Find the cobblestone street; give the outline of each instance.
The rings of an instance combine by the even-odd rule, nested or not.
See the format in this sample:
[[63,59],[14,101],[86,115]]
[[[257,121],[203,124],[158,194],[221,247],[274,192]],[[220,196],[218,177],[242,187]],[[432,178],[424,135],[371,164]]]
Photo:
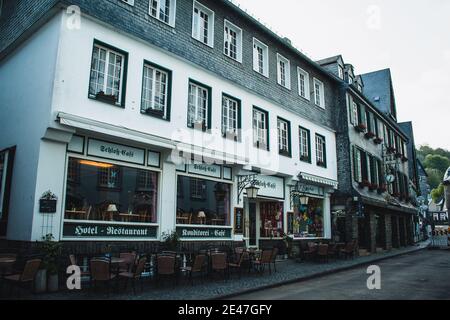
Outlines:
[[89,290],[83,290],[79,292],[70,292],[66,291],[53,294],[44,294],[28,296],[23,295],[22,298],[29,299],[81,300],[90,299],[147,300],[193,300],[222,299],[235,295],[284,284],[332,273],[339,270],[343,270],[382,259],[386,259],[400,254],[404,254],[417,251],[424,248],[429,243],[423,243],[419,246],[392,250],[390,253],[380,253],[365,257],[359,257],[353,260],[339,260],[328,263],[299,263],[288,260],[277,263],[277,272],[270,275],[266,269],[264,275],[253,273],[248,275],[244,273],[239,281],[237,275],[233,275],[230,280],[224,281],[217,277],[216,280],[208,280],[202,283],[198,279],[193,287],[186,281],[180,281],[179,285],[175,287],[169,282],[163,284],[158,288],[155,283],[149,281],[145,282],[143,294],[138,289],[136,296],[130,287],[127,292],[112,293],[108,296],[101,293],[94,293]]

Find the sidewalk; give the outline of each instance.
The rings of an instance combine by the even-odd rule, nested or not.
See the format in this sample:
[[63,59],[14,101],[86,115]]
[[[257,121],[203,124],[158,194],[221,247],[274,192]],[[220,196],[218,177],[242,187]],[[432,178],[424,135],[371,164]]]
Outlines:
[[343,260],[333,261],[329,263],[299,263],[289,260],[283,260],[277,264],[277,272],[270,275],[267,270],[264,275],[242,273],[242,277],[239,281],[237,275],[233,275],[231,280],[225,281],[219,279],[215,280],[207,280],[203,283],[198,279],[193,287],[186,281],[182,281],[176,288],[169,282],[158,288],[151,282],[145,283],[143,294],[138,288],[136,296],[129,287],[128,292],[112,293],[108,296],[101,293],[92,293],[88,290],[84,290],[79,292],[70,292],[66,291],[53,294],[46,294],[23,296],[21,297],[26,299],[47,300],[126,300],[198,300],[221,299],[237,295],[304,280],[353,268],[357,266],[368,264],[400,255],[411,253],[427,248],[431,242],[423,242],[415,246],[399,249],[395,249],[386,253],[379,253],[364,257],[359,257],[353,260]]

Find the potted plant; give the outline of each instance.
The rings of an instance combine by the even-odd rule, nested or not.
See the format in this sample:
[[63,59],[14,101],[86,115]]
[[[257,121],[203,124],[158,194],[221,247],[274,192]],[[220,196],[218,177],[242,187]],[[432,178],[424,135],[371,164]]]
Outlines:
[[58,273],[59,259],[61,255],[61,251],[62,247],[60,243],[55,241],[52,234],[48,234],[42,238],[42,248],[44,255],[43,264],[46,271],[47,277],[47,288],[49,292],[54,292],[58,291],[59,286],[58,277]]
[[365,135],[366,138],[369,139],[373,138],[377,135],[375,133],[371,132],[367,132]]
[[293,257],[292,256],[293,244],[293,237],[287,234],[283,234],[283,241],[285,245],[286,251],[284,252],[287,252],[287,257],[285,255],[285,258],[290,257],[289,258]]
[[355,126],[355,130],[358,132],[365,132],[367,128],[368,127],[364,124],[359,124]]
[[101,91],[96,94],[96,99],[102,101],[109,103],[115,104],[117,103],[117,99],[116,95],[109,95],[104,93],[104,91]]
[[178,233],[175,231],[173,231],[169,233],[163,233],[162,236],[163,241],[166,249],[172,251],[177,251],[178,249],[179,244],[180,240]]
[[395,147],[389,146],[387,148],[387,152],[393,154],[391,153],[395,153],[396,150]]
[[374,143],[376,144],[380,144],[384,141],[382,140],[384,139],[377,137],[374,139]]
[[283,148],[279,150],[279,154],[282,155],[289,156],[289,152],[287,148]]
[[56,195],[54,194],[49,190],[45,192],[44,192],[41,197],[39,201],[40,207],[40,212],[43,213],[55,213],[56,211],[56,207],[57,201],[58,199]]
[[365,180],[363,180],[363,181],[359,183],[359,186],[360,188],[369,187],[371,186],[371,183],[369,181]]

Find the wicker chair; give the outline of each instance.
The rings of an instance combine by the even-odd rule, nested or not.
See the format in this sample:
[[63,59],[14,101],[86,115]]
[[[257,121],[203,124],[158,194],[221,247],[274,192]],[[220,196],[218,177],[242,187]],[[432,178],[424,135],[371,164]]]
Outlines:
[[328,248],[329,248],[328,244],[320,244],[319,243],[317,252],[317,256],[319,260],[320,261],[326,261],[328,264]]
[[272,250],[263,250],[260,259],[254,261],[253,263],[256,268],[260,273],[264,273],[265,269],[265,266],[268,265],[269,267],[269,271],[271,274],[271,269],[270,265],[272,261]]
[[115,273],[111,275],[110,262],[104,259],[99,259],[95,258],[90,261],[91,284],[91,287],[96,288],[98,283],[102,283],[106,285],[108,296],[110,291],[110,284],[116,277]]
[[20,290],[21,286],[29,284],[32,291],[34,285],[35,277],[40,267],[42,260],[40,259],[34,259],[32,260],[28,260],[26,263],[22,273],[18,274],[10,275],[3,278],[3,279],[10,284],[10,292],[11,294],[14,285],[18,287],[19,291],[18,292],[20,296]]
[[195,258],[193,263],[192,266],[182,267],[181,266],[180,271],[185,272],[186,272],[192,286],[194,283],[193,278],[193,274],[198,273],[196,274],[200,274],[203,279],[204,272],[204,268],[206,260],[206,255],[202,254],[198,254]]
[[211,267],[213,272],[223,273],[224,278],[226,281],[227,276],[228,266],[227,261],[227,257],[226,253],[215,253],[211,254]]
[[240,254],[239,259],[234,263],[229,263],[228,266],[230,270],[238,270],[239,278],[240,279],[241,279],[242,267],[244,263],[244,262],[249,260],[249,256],[248,252],[244,251],[241,253]]
[[144,272],[146,261],[147,263],[147,257],[143,257],[139,259],[139,260],[134,271],[135,272],[127,271],[119,273],[119,277],[124,279],[126,280],[125,287],[125,291],[128,287],[128,283],[131,279],[132,283],[133,293],[136,294],[136,288],[135,284],[137,280],[139,280],[141,285],[141,291],[143,291],[143,287],[142,274]]
[[162,254],[164,255],[158,255],[157,258],[157,282],[158,286],[162,277],[173,277],[174,279],[174,284],[176,285],[178,281],[176,273],[175,265],[176,263],[176,257],[172,255],[166,254]]

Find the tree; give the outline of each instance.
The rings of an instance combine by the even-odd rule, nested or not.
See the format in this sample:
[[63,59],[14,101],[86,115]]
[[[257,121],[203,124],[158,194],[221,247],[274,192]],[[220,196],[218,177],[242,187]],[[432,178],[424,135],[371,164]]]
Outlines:
[[434,154],[430,154],[426,156],[424,163],[425,167],[435,169],[442,173],[441,178],[442,180],[444,175],[446,171],[450,166],[450,162],[449,158],[440,155]]
[[444,174],[439,171],[440,170],[430,168],[426,168],[426,172],[428,175],[428,184],[429,184],[431,189],[434,189],[438,187],[441,183],[443,179]]
[[434,189],[431,191],[431,195],[434,201],[436,202],[444,196],[444,185],[442,183],[435,189]]

